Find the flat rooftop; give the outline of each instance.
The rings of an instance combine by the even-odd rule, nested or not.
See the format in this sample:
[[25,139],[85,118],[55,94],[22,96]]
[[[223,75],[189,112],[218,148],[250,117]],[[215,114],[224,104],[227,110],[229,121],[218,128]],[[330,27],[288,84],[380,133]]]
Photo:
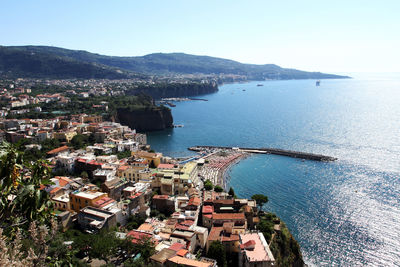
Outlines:
[[271,261],[275,261],[275,260],[264,237],[262,233],[250,233],[246,234],[240,234],[241,244],[252,243],[252,244],[251,248],[247,249],[248,248],[244,248],[245,254],[249,262]]

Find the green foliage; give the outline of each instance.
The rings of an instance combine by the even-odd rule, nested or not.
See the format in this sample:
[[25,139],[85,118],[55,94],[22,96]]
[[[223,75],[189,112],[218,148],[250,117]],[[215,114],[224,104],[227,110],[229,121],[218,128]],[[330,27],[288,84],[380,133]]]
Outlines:
[[131,151],[126,150],[128,151],[119,152],[117,155],[118,159],[120,159],[127,158],[131,156]]
[[108,264],[112,256],[116,254],[119,242],[114,232],[102,230],[98,234],[92,235],[90,235],[90,247],[89,254],[91,258],[98,258],[103,260]]
[[208,179],[204,182],[204,186],[205,190],[209,191],[213,189],[214,186],[213,186],[212,182]]
[[259,206],[259,210],[261,211],[264,204],[268,202],[268,197],[266,195],[260,194],[255,194],[250,198],[254,200],[255,200],[258,206]]
[[41,153],[42,151],[43,155],[49,151],[54,149],[60,147],[61,145],[60,141],[56,139],[45,139],[41,144],[42,148],[41,149]]
[[127,230],[131,230],[136,229],[142,224],[145,222],[145,218],[142,216],[130,216],[128,219],[127,223],[125,227]]
[[88,145],[94,145],[89,143],[89,136],[84,135],[80,134],[77,134],[71,139],[70,144],[76,150],[84,148]]
[[233,197],[235,196],[235,193],[233,188],[231,186],[228,193],[228,194]]
[[226,267],[227,266],[226,253],[224,245],[219,241],[213,241],[210,245],[210,246],[207,253],[207,257],[213,259],[214,259],[217,261],[217,265],[222,267]]
[[[271,243],[270,248],[273,254],[276,261],[276,266],[303,266],[304,263],[302,257],[299,244],[293,237],[284,223],[280,221],[276,215],[272,213],[266,213],[262,216],[260,216],[260,222],[257,226],[257,229],[262,232],[264,236],[268,243],[272,242]],[[275,222],[280,222],[280,226],[281,231],[276,233],[272,241],[271,238],[274,232],[274,226]]]
[[86,171],[82,171],[80,175],[83,179],[87,179],[88,177],[88,173]]
[[50,184],[50,171],[45,162],[41,160],[37,161],[32,165],[26,164],[30,172],[30,178],[24,178],[24,166],[22,158],[22,153],[18,152],[14,147],[4,142],[0,147],[0,226],[5,227],[9,233],[20,227],[26,227],[31,222],[36,221],[40,223],[47,223],[51,217],[52,207],[52,203],[47,192],[43,190],[40,190],[40,186]]
[[35,147],[31,148],[33,149],[29,149],[25,151],[23,156],[24,160],[24,161],[29,162],[33,162],[38,160],[44,158],[45,154],[42,151]]
[[214,187],[214,191],[217,192],[223,192],[223,188],[221,186],[217,185]]
[[4,47],[0,47],[0,64],[0,70],[5,76],[14,77],[26,77],[67,78],[99,78],[118,79],[131,77],[148,78],[139,72],[152,75],[195,74],[199,73],[208,74],[230,74],[243,75],[249,80],[282,79],[311,79],[334,78],[346,78],[342,76],[321,73],[317,72],[306,72],[293,69],[285,69],[273,64],[256,65],[252,64],[244,64],[231,60],[205,56],[198,56],[180,53],[174,53],[166,54],[160,53],[147,55],[142,57],[116,57],[100,55],[88,52],[64,49],[63,48],[39,46],[22,46]]
[[164,221],[167,217],[168,216],[163,213],[157,210],[153,209],[152,211],[151,209],[150,216],[151,217],[155,217],[162,221],[163,219]]

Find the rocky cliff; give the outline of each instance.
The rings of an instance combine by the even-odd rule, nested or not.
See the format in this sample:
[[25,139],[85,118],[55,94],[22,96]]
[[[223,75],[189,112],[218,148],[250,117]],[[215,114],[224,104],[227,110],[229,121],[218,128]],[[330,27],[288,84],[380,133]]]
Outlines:
[[200,95],[213,93],[218,91],[218,87],[217,83],[213,82],[202,83],[198,82],[180,83],[162,83],[141,85],[136,88],[126,91],[126,95],[132,95],[145,94],[157,99],[172,97],[187,97],[196,96]]
[[128,108],[117,108],[117,119],[121,124],[126,125],[133,129],[135,129],[139,132],[151,131],[160,130],[173,127],[173,118],[171,112],[171,110],[165,107],[155,107],[157,108],[152,108],[136,110],[132,110]]

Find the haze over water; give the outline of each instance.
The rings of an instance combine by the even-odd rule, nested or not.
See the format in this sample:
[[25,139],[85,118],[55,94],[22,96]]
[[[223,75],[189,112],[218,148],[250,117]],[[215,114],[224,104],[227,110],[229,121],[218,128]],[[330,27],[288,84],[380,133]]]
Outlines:
[[306,263],[312,265],[334,265],[349,266],[360,265],[389,266],[398,265],[400,261],[400,105],[400,74],[384,76],[368,76],[360,78],[340,80],[322,80],[319,87],[315,87],[315,80],[265,81],[262,86],[257,86],[260,82],[222,85],[218,93],[202,96],[210,101],[198,101],[182,102],[172,109],[175,123],[184,124],[184,128],[178,128],[149,134],[148,141],[155,150],[173,156],[191,155],[187,147],[195,145],[216,145],[283,148],[323,154],[340,158],[335,162],[325,163],[301,160],[278,156],[266,155],[252,156],[229,169],[230,183],[239,197],[248,197],[256,193],[268,194],[270,200],[266,208],[280,216],[300,243]]

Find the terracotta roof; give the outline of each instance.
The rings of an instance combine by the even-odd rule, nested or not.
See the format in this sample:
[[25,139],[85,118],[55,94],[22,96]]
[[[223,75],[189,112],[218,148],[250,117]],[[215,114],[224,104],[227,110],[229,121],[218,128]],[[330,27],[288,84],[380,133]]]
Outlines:
[[50,194],[53,194],[62,189],[61,187],[57,187],[53,188],[50,192]]
[[218,199],[217,201],[217,199],[212,202],[215,204],[229,205],[233,205],[234,204],[234,200],[232,199]]
[[128,232],[127,236],[132,237],[132,243],[139,243],[139,239],[140,240],[144,238],[152,238],[153,235],[149,233],[142,232],[140,231],[133,230],[129,232]]
[[172,169],[176,166],[173,164],[167,164],[161,163],[163,164],[160,164],[156,167],[159,169]]
[[245,217],[244,213],[213,213],[213,219],[216,220],[244,220],[245,218]]
[[249,249],[253,248],[253,250],[256,243],[254,240],[250,240],[246,242],[245,243],[240,245],[240,248],[243,249]]
[[69,150],[69,147],[67,146],[63,146],[52,150],[46,153],[49,155],[54,154],[55,154],[59,153],[63,151]]
[[59,180],[59,184],[61,187],[65,187],[67,185],[71,182],[73,181],[67,177],[56,176],[55,178]]
[[110,204],[114,202],[117,202],[113,199],[108,197],[104,197],[94,202],[94,206],[101,208]]
[[154,227],[150,224],[148,223],[145,223],[141,224],[137,230],[141,231],[150,232],[150,233],[154,231]]
[[176,264],[179,265],[194,267],[211,267],[212,265],[212,263],[208,263],[200,261],[190,259],[178,256],[175,256],[169,259],[168,260],[168,261]]
[[213,206],[203,206],[202,211],[203,214],[207,214],[215,212],[214,211],[214,210]]
[[170,197],[167,195],[155,195],[154,194],[153,199],[167,199]]
[[208,239],[208,240],[213,241],[219,240],[219,241],[223,242],[227,242],[238,241],[239,239],[239,235],[237,234],[233,234],[225,233],[224,231],[224,227],[212,227],[209,234]]
[[185,247],[185,245],[180,243],[176,243],[172,244],[169,248],[169,249],[173,250],[177,252]]
[[182,249],[178,251],[177,254],[179,256],[184,257],[189,251],[185,249]]
[[199,206],[201,203],[201,199],[197,197],[193,197],[189,199],[188,206],[193,206],[191,205],[195,206]]

